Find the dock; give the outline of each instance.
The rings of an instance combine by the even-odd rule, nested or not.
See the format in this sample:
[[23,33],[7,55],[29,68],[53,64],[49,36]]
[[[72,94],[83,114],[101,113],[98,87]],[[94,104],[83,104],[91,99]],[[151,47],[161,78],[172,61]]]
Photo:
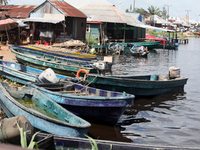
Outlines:
[[179,44],[188,44],[189,40],[190,39],[182,38],[177,38]]

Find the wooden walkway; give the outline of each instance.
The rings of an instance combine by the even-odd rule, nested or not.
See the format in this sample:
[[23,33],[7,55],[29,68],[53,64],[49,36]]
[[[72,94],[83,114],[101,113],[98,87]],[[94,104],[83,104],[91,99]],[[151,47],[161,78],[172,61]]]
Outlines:
[[179,44],[188,44],[189,40],[190,39],[187,39],[183,38],[185,39],[179,38],[177,39]]

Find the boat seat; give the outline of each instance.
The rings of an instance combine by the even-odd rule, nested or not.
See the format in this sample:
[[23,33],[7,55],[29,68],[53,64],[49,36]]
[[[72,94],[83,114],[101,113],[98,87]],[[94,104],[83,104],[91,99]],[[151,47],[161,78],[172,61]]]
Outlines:
[[57,60],[52,62],[56,63],[61,63],[61,61]]
[[44,60],[49,61],[52,59],[50,58],[43,58]]
[[162,75],[159,75],[158,80],[161,81],[167,81],[168,80],[166,76]]

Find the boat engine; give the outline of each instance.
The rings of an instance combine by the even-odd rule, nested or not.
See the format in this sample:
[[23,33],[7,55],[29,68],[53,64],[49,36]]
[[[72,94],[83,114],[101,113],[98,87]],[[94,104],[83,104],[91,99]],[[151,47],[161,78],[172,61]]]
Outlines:
[[93,62],[93,67],[97,69],[98,70],[98,74],[102,74],[103,75],[108,74],[112,74],[112,66],[113,62],[112,64],[113,60],[113,57],[111,56],[104,56],[104,60],[102,61],[98,61],[94,63]]

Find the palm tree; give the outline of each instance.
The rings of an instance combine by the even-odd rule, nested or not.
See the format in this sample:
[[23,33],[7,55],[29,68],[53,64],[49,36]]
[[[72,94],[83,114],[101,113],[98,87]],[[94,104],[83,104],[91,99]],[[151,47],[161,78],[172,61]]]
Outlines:
[[145,9],[141,8],[136,8],[135,11],[137,13],[148,13]]
[[151,6],[146,9],[148,10],[150,14],[155,14],[161,17],[162,16],[161,12],[163,12],[158,8],[151,5]]
[[5,6],[6,5],[8,4],[8,1],[6,0],[0,0],[0,2],[3,6],[3,2]]

